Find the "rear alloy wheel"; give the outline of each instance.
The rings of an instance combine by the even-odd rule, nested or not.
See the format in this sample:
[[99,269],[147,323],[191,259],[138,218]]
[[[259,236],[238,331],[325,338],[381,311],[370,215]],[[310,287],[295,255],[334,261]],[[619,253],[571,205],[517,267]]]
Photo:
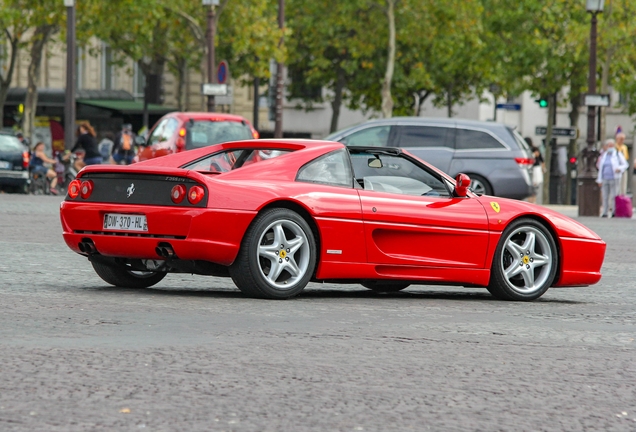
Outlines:
[[234,282],[243,293],[251,297],[275,299],[286,299],[298,295],[305,287],[313,274],[316,264],[316,242],[311,229],[306,221],[294,211],[282,207],[265,211],[256,218],[246,233],[236,260],[230,267],[230,274]]
[[378,280],[376,281],[364,281],[361,285],[376,292],[382,292],[386,293],[393,292],[397,292],[407,288],[411,285],[408,283],[397,281]]
[[475,194],[480,196],[483,195],[492,195],[493,191],[491,186],[487,180],[481,176],[474,174],[470,174],[469,176],[471,180],[470,188]]
[[131,269],[125,266],[112,266],[103,264],[96,262],[91,262],[96,273],[106,282],[117,287],[132,288],[147,288],[160,282],[165,277],[167,273],[163,272],[144,272]]
[[504,232],[497,247],[493,261],[488,289],[492,295],[500,299],[507,300],[527,301],[537,299],[546,292],[553,282],[556,275],[558,258],[556,244],[551,234],[543,225],[532,219],[520,219],[512,223]]

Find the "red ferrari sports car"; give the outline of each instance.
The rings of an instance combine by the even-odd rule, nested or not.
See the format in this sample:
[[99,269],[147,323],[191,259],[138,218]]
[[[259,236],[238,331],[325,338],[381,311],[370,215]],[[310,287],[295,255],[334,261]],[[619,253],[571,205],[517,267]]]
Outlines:
[[97,274],[109,284],[124,287],[149,287],[161,281],[167,273],[178,272],[230,277],[242,292],[251,297],[281,299],[297,296],[310,281],[359,283],[372,290],[384,292],[402,290],[412,284],[440,284],[487,288],[495,297],[508,300],[534,300],[551,287],[583,286],[598,283],[606,245],[595,233],[579,223],[549,209],[524,202],[474,194],[469,190],[470,179],[464,173],[452,178],[405,151],[393,148],[345,147],[338,142],[301,140],[254,140],[221,144],[146,161],[130,166],[88,166],[79,173],[60,208],[64,239],[72,250],[87,257]]

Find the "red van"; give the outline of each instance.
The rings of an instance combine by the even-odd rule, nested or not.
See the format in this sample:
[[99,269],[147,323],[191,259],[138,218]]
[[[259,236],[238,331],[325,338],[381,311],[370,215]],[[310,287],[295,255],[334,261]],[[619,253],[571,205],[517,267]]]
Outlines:
[[134,160],[138,162],[174,153],[203,147],[224,142],[254,139],[259,138],[259,134],[245,118],[237,115],[219,113],[197,112],[173,112],[162,117],[150,131],[147,140],[137,138],[137,143],[141,144]]

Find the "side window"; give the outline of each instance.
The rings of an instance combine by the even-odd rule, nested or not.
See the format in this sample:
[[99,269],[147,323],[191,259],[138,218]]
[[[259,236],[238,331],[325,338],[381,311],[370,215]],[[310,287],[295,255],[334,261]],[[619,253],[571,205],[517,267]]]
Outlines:
[[356,179],[362,185],[365,190],[369,190],[407,195],[420,196],[451,197],[445,182],[432,173],[402,156],[393,155],[362,153],[352,153],[351,157]]
[[296,180],[299,181],[324,184],[338,186],[342,186],[353,187],[353,175],[351,171],[351,166],[347,151],[343,149],[328,154],[314,160],[305,165],[299,171]]
[[148,139],[148,144],[151,145],[158,143],[168,142],[172,137],[178,126],[178,121],[173,118],[166,118],[159,123],[152,133]]
[[452,147],[452,144],[449,139],[449,128],[444,127],[426,126],[400,126],[400,136],[399,147]]
[[459,150],[492,149],[504,149],[503,145],[493,137],[487,133],[479,131],[463,129],[457,129],[456,142],[456,149]]
[[389,135],[391,130],[391,126],[379,126],[375,127],[371,127],[360,131],[355,132],[341,140],[342,143],[348,146],[355,146],[378,147],[389,146],[388,141]]

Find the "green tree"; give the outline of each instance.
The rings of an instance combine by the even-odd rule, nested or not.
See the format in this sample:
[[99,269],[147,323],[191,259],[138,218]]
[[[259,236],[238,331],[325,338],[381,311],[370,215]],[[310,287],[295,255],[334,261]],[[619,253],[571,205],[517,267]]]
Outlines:
[[23,18],[23,13],[25,9],[25,0],[0,0],[0,60],[2,60],[2,66],[0,69],[0,126],[4,118],[4,107],[12,80],[18,58],[19,49],[21,48],[24,35],[27,30],[28,26],[26,22]]

